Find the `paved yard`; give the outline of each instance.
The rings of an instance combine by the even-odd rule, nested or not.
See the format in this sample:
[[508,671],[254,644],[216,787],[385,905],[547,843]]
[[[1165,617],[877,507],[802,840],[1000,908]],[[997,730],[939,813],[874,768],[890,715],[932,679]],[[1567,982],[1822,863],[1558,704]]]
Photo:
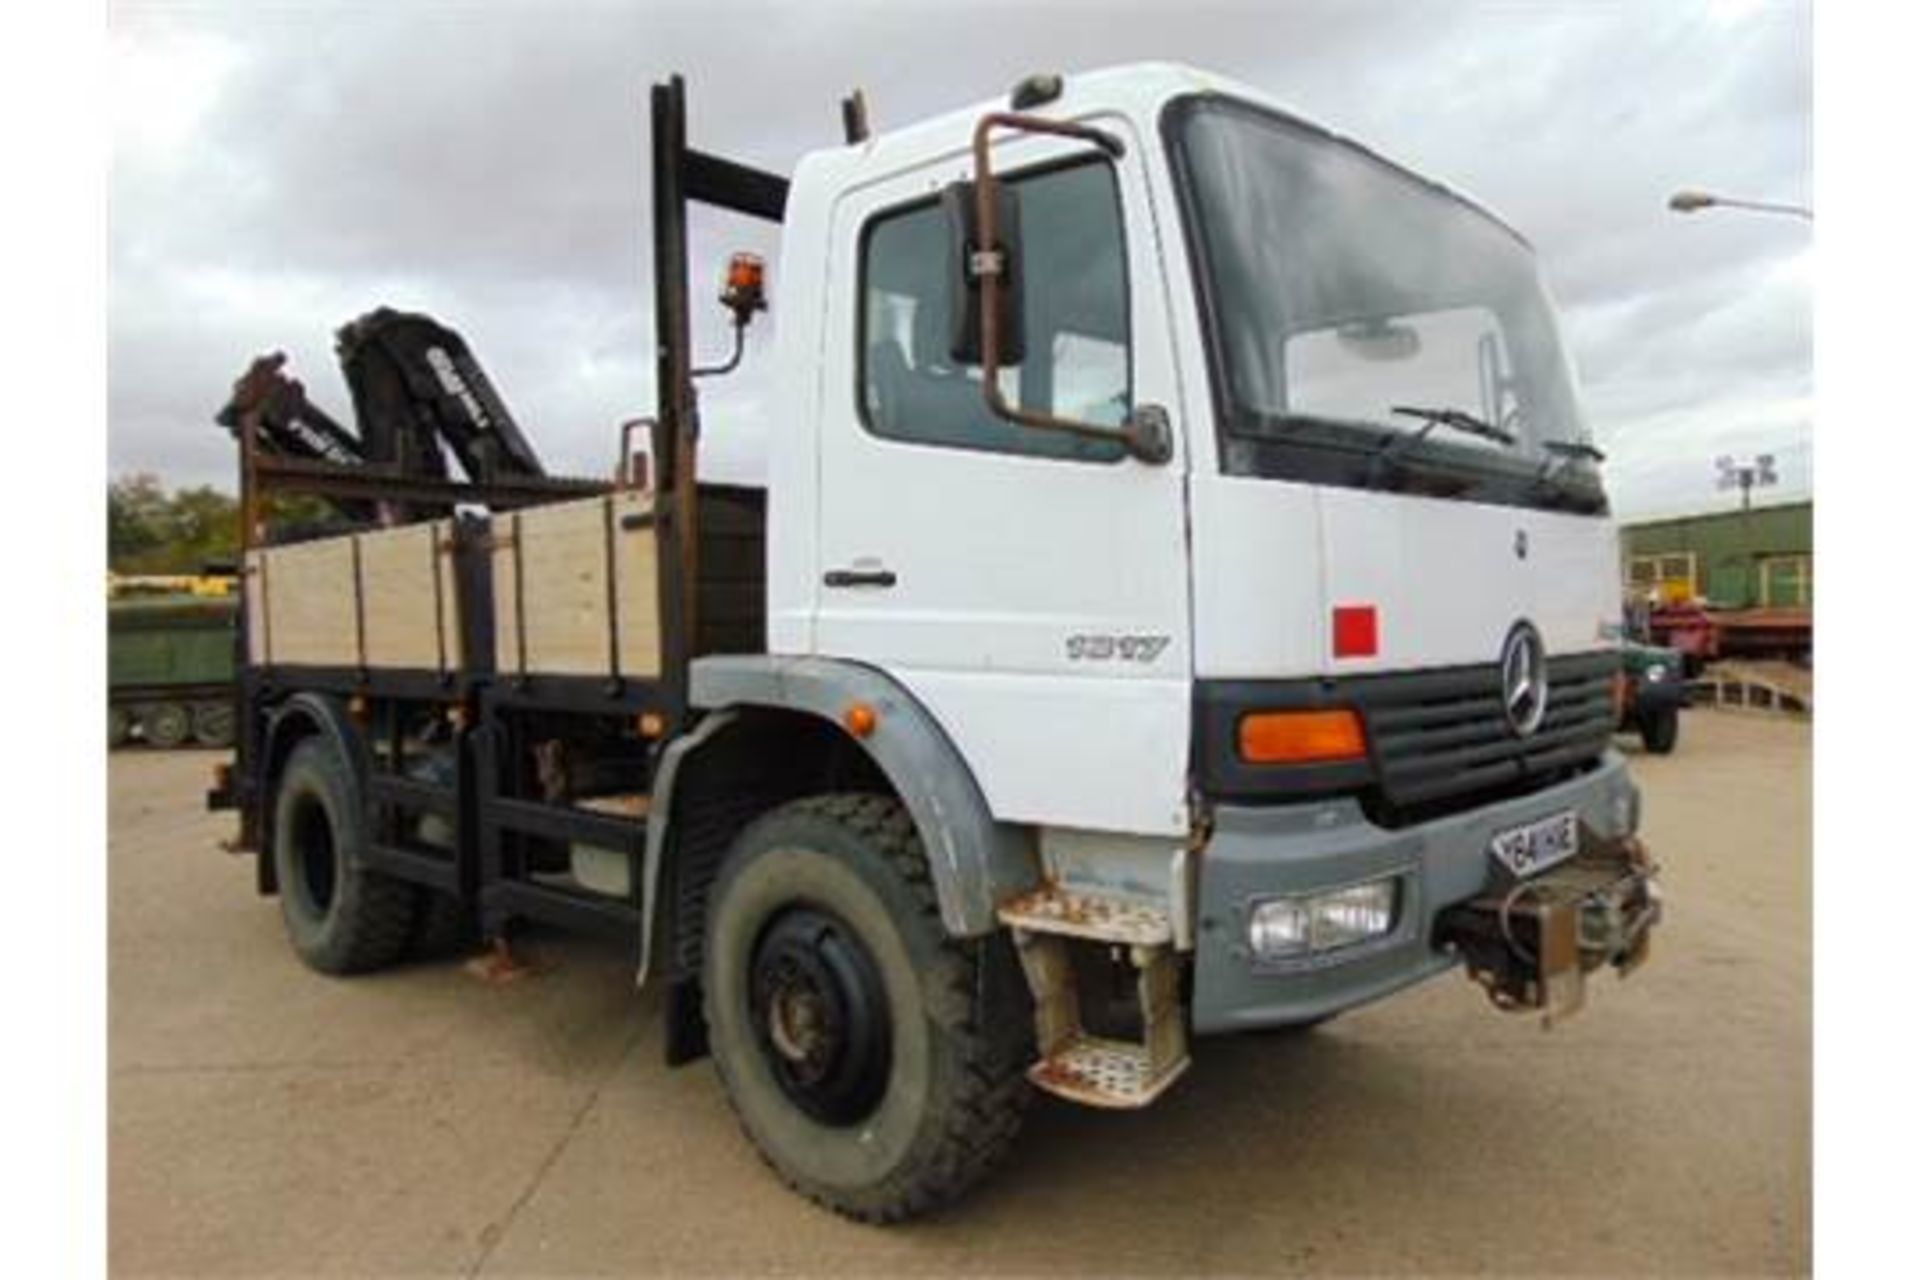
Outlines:
[[541,934],[534,949],[554,967],[531,981],[488,987],[451,962],[338,981],[302,969],[284,942],[276,903],[254,896],[250,861],[218,852],[233,819],[201,810],[212,754],[117,752],[110,765],[110,1258],[116,1274],[522,1274],[1407,1272],[1776,1273],[1811,1269],[1811,736],[1807,726],[1732,712],[1690,714],[1674,757],[1635,757],[1670,904],[1652,963],[1626,984],[1598,980],[1584,1015],[1554,1032],[1496,1012],[1454,975],[1300,1037],[1200,1041],[1195,1068],[1164,1102],[1143,1113],[1110,1116],[1042,1100],[1011,1163],[966,1203],[934,1220],[885,1231],[848,1224],[787,1194],[735,1130],[711,1067],[664,1068],[656,999],[634,992],[626,959],[610,945]]

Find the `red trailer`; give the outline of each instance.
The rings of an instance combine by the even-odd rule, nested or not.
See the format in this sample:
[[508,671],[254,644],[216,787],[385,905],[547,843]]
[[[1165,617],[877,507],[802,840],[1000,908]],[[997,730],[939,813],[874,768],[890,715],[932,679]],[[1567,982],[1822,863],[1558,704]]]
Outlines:
[[1813,642],[1812,612],[1804,608],[1719,609],[1697,604],[1662,605],[1651,612],[1648,625],[1654,643],[1683,653],[1691,675],[1707,662],[1727,658],[1775,658],[1796,662],[1810,661]]

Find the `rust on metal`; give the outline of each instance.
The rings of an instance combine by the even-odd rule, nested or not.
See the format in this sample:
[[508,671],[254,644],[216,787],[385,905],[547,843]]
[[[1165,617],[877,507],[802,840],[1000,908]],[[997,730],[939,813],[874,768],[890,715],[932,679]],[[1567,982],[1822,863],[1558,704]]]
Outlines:
[[[1038,1060],[1028,1069],[1029,1080],[1037,1087],[1082,1104],[1114,1109],[1131,1109],[1148,1105],[1178,1078],[1189,1064],[1179,982],[1179,960],[1171,948],[1172,932],[1167,913],[1153,906],[1095,894],[1080,893],[1053,881],[1001,905],[998,917],[1012,928],[1016,950],[1033,999]],[[1124,948],[1124,956],[1137,973],[1135,987],[1142,1028],[1140,1041],[1113,1040],[1089,1034],[1082,1022],[1071,940]]]
[[494,938],[488,950],[468,960],[464,967],[469,974],[490,985],[499,986],[550,971],[555,966],[551,960],[520,953],[503,936]]
[[1173,933],[1168,913],[1157,906],[1097,894],[1078,892],[1060,885],[1050,884],[1005,902],[999,909],[999,919],[1015,927],[1129,945],[1157,946],[1169,942]]
[[1602,838],[1583,823],[1578,854],[1532,879],[1513,882],[1446,911],[1442,916],[1441,935],[1464,959],[1467,973],[1502,1011],[1539,1013],[1548,1027],[1574,1014],[1584,1005],[1586,976],[1609,964],[1624,977],[1647,960],[1652,929],[1662,915],[1654,864],[1644,844],[1633,836]]
[[646,489],[649,483],[648,468],[641,460],[649,455],[635,454],[631,440],[636,431],[645,430],[651,435],[656,421],[651,416],[625,420],[620,427],[620,455],[616,469],[616,485],[621,490]]
[[979,253],[985,265],[978,275],[981,290],[982,392],[989,411],[1003,419],[1030,427],[1067,432],[1087,438],[1133,444],[1127,430],[1027,409],[1007,402],[1000,388],[999,293],[1005,267],[999,244],[997,217],[998,183],[991,169],[990,136],[995,127],[1066,137],[1089,142],[1111,155],[1119,155],[1123,145],[1113,134],[1085,125],[1019,113],[996,112],[983,115],[973,132],[972,149],[975,177],[975,216]]

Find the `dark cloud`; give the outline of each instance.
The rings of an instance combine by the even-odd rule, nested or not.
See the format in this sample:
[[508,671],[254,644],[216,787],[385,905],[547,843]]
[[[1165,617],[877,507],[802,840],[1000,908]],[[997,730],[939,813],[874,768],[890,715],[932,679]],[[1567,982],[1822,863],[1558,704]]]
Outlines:
[[[1383,2],[1163,5],[599,4],[116,5],[113,17],[118,113],[110,215],[110,463],[161,470],[174,479],[225,481],[232,459],[207,417],[248,355],[282,346],[323,403],[346,409],[330,350],[332,328],[378,302],[429,309],[464,331],[549,459],[580,471],[605,469],[617,421],[651,406],[651,312],[646,283],[645,86],[675,69],[688,73],[698,142],[785,171],[804,150],[836,140],[838,96],[863,84],[882,127],[982,100],[1033,68],[1079,69],[1142,58],[1188,61],[1258,85],[1299,110],[1487,203],[1531,238],[1559,300],[1623,513],[1710,502],[1710,458],[1730,448],[1775,451],[1795,487],[1811,482],[1810,291],[1805,224],[1733,213],[1668,214],[1664,197],[1683,185],[1804,203],[1810,196],[1810,17],[1806,4],[1443,5]],[[761,227],[719,219],[696,226],[696,271],[738,246],[777,256],[777,240]],[[723,403],[752,404],[767,393],[760,370],[723,389],[710,415],[721,448],[752,449],[751,439],[727,439]],[[717,309],[701,316],[700,340],[717,349],[725,339]]]

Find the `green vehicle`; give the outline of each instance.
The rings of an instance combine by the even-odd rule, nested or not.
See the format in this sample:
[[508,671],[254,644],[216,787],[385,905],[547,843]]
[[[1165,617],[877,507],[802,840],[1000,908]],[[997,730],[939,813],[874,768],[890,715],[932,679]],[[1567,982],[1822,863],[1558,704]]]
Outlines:
[[1682,655],[1677,651],[1627,640],[1622,647],[1622,666],[1626,686],[1618,730],[1639,733],[1647,752],[1664,755],[1673,752],[1678,740],[1680,711],[1689,701]]
[[235,728],[235,630],[238,604],[235,598],[173,595],[115,600],[108,603],[109,748],[118,748],[137,738],[150,746],[167,749],[193,744],[218,748],[233,745]]

